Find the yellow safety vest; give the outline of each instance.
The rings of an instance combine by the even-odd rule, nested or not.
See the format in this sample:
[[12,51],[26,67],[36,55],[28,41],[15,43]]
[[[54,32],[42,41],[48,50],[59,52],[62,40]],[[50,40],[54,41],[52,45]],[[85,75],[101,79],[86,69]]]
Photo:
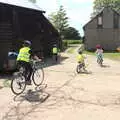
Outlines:
[[77,61],[80,62],[84,62],[84,56],[80,54],[77,56]]
[[30,48],[28,47],[24,47],[20,49],[17,59],[17,61],[22,61],[29,62],[30,60],[30,52],[29,54]]
[[57,48],[55,46],[52,51],[53,54],[57,54],[58,52]]

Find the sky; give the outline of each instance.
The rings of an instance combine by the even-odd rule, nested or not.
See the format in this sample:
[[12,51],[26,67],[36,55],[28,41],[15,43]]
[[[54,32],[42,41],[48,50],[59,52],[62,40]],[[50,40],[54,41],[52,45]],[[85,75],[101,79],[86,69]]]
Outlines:
[[58,9],[60,5],[62,5],[66,11],[67,15],[67,16],[69,19],[69,25],[72,27],[76,28],[79,32],[82,37],[84,35],[82,27],[90,20],[90,16],[93,11],[93,1],[95,0],[37,0],[37,4],[42,10],[46,11],[45,16],[48,17],[48,15],[52,13],[52,12],[56,12]]

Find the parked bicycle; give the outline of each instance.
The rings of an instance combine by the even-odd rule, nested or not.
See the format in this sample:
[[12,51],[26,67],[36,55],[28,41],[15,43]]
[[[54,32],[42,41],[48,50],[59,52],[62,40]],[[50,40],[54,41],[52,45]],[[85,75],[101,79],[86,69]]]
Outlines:
[[[23,68],[22,65],[19,69],[19,71],[14,73],[13,78],[11,82],[11,89],[14,94],[18,95],[24,92],[25,89],[27,84],[26,83],[26,79],[25,79],[26,77],[25,72],[25,68]],[[32,82],[36,85],[34,86],[39,86],[43,83],[44,79],[44,71],[42,65],[40,64],[43,64],[39,61],[32,60],[31,62],[32,68],[33,69],[31,77],[31,81],[34,81]]]

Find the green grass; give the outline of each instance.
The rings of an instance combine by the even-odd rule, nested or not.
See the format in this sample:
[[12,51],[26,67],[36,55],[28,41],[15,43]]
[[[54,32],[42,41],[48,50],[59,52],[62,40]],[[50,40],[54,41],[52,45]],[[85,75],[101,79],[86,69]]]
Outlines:
[[66,51],[71,54],[74,53],[75,48],[73,47],[71,47]]
[[[112,60],[120,60],[120,53],[118,52],[104,52],[103,55],[105,58],[108,58]],[[95,52],[85,51],[84,52],[84,53],[90,55],[94,55],[95,56],[96,55]]]
[[81,44],[82,42],[82,40],[63,40],[63,41],[68,43],[68,45],[71,44]]
[[90,55],[95,55],[95,52],[85,51],[82,53]]
[[114,60],[120,60],[120,53],[116,52],[112,53],[104,53],[104,57]]
[[74,47],[76,46],[74,45],[82,44],[82,40],[64,40],[62,41],[62,45],[63,49],[62,47],[63,51],[68,48],[71,47],[75,46]]

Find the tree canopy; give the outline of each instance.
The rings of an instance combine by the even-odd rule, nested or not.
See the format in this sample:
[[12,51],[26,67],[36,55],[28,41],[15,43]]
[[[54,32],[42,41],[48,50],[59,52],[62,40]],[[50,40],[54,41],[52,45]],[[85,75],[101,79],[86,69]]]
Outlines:
[[81,39],[79,31],[77,30],[73,27],[68,27],[68,28],[64,30],[63,34],[65,39],[71,39],[80,40]]
[[66,11],[63,6],[60,6],[59,10],[56,12],[52,13],[49,15],[49,19],[51,22],[59,32],[62,36],[63,31],[69,26],[68,23],[68,18],[66,12]]
[[120,12],[120,0],[95,0],[94,2],[94,6],[93,10],[94,8],[93,16],[99,13],[100,10],[105,7],[109,7],[108,6],[112,8],[118,12]]

